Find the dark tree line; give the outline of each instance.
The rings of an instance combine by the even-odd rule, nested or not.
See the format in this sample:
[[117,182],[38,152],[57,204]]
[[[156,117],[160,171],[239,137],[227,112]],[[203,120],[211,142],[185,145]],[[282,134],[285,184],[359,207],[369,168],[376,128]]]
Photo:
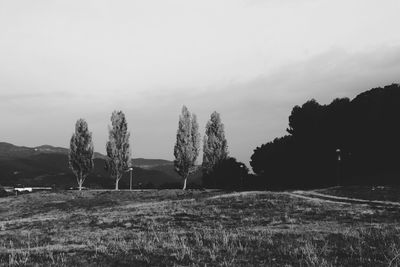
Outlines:
[[400,87],[397,83],[381,88],[376,88],[360,94],[351,101],[347,98],[336,99],[328,105],[320,105],[313,99],[300,106],[294,106],[289,119],[288,135],[278,138],[255,149],[250,162],[254,172],[260,179],[263,187],[278,188],[307,188],[336,185],[355,184],[400,184]]
[[[394,84],[381,88],[375,88],[360,94],[352,100],[345,98],[336,99],[327,105],[321,105],[313,99],[300,106],[295,106],[289,116],[288,135],[278,138],[255,149],[250,163],[255,175],[251,175],[244,164],[229,156],[227,142],[220,116],[217,112],[212,113],[207,125],[203,142],[203,162],[201,168],[203,175],[203,186],[209,188],[217,188],[233,190],[256,189],[275,189],[308,188],[356,184],[361,185],[400,184],[400,85]],[[176,143],[174,148],[175,162],[175,170],[182,176],[185,190],[188,176],[200,168],[195,162],[199,154],[200,138],[196,116],[183,107],[178,126]],[[130,155],[129,134],[125,117],[122,112],[114,112],[111,119],[112,125],[109,130],[109,142],[107,142],[107,166],[116,182],[116,190],[121,175],[129,169]],[[72,137],[69,158],[70,166],[76,175],[80,189],[87,175],[93,167],[93,150],[92,137],[84,120],[78,120],[75,133]]]

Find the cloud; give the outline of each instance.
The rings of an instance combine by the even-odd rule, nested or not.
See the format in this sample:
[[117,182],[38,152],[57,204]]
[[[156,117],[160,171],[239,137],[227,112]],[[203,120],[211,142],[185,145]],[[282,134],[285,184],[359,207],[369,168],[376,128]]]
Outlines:
[[39,100],[47,101],[57,99],[63,99],[68,98],[73,96],[73,94],[69,92],[63,91],[59,92],[34,92],[20,93],[4,92],[0,92],[0,98],[4,101],[10,101]]

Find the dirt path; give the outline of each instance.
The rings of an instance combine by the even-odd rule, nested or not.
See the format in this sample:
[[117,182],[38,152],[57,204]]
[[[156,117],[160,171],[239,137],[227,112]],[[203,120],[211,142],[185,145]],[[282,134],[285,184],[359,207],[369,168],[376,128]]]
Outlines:
[[266,191],[242,191],[244,192],[239,192],[227,193],[210,197],[207,198],[208,200],[213,199],[227,198],[234,197],[244,196],[253,195],[262,194],[266,194]]
[[288,194],[292,196],[310,200],[313,201],[325,202],[345,204],[357,204],[373,206],[384,207],[392,206],[396,207],[400,207],[400,203],[398,202],[385,201],[371,200],[367,200],[355,198],[342,197],[324,194],[313,191],[305,191],[297,190],[299,191],[295,191],[288,193]]

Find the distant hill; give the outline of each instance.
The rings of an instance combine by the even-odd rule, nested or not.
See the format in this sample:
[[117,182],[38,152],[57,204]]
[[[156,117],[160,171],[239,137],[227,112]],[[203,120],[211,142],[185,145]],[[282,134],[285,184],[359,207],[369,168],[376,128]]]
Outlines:
[[136,159],[132,159],[132,161],[133,165],[138,167],[145,168],[151,168],[157,166],[172,166],[174,162],[170,161],[161,159],[150,159],[138,158],[134,158]]
[[[0,141],[0,184],[12,186],[19,184],[25,186],[54,186],[60,188],[76,187],[76,180],[68,166],[68,149],[60,147],[55,147],[48,145],[44,145],[36,147],[30,147],[18,146]],[[133,173],[133,181],[134,187],[159,186],[166,184],[176,184],[181,182],[181,178],[175,173],[172,161],[157,159],[148,159],[138,158],[132,160],[134,168]],[[106,156],[99,153],[95,153],[95,168],[85,182],[85,186],[93,188],[114,188],[114,182],[104,168]],[[120,182],[120,189],[129,188],[129,173],[126,173]],[[199,176],[194,175],[191,182],[200,184]]]
[[[50,146],[51,145],[43,145],[35,147],[32,147],[18,146],[8,143],[4,142],[0,142],[0,159],[3,158],[19,158],[42,154],[47,153],[53,154],[54,153],[65,154],[67,155],[69,150],[66,148]],[[102,153],[95,152],[94,156],[96,157],[94,158],[106,158],[106,156],[101,154]]]

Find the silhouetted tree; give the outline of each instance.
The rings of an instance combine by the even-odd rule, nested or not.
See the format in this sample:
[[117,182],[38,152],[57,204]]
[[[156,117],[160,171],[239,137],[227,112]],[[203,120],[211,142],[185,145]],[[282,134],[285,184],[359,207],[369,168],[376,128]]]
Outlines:
[[178,129],[177,131],[176,142],[174,149],[174,154],[175,158],[174,163],[175,170],[183,179],[183,190],[187,189],[186,188],[188,176],[196,170],[196,160],[199,154],[200,147],[199,149],[200,136],[198,130],[198,126],[197,119],[195,114],[191,115],[186,106],[183,106],[182,113],[179,118]]
[[73,172],[76,177],[78,185],[79,190],[82,190],[82,185],[92,169],[94,168],[94,160],[93,162],[94,149],[92,139],[92,133],[89,131],[87,122],[83,119],[79,119],[75,125],[75,132],[72,136],[70,140],[69,161],[69,166]]
[[130,134],[128,130],[127,122],[124,113],[121,111],[113,111],[111,118],[112,127],[109,126],[109,140],[106,145],[107,154],[108,158],[107,163],[107,167],[109,170],[113,179],[115,179],[115,190],[118,190],[118,184],[124,172],[127,171],[130,166],[131,156],[129,140]]
[[280,189],[293,186],[298,181],[293,176],[297,172],[299,172],[299,164],[293,159],[297,157],[298,152],[296,148],[293,144],[293,136],[283,136],[285,137],[273,139],[273,141],[256,148],[251,158],[250,164],[255,174],[263,178],[262,187],[271,189],[278,188]]
[[[316,187],[334,185],[338,183],[337,171],[340,167],[340,184],[396,184],[400,183],[397,178],[400,173],[400,152],[400,126],[398,122],[400,118],[400,85],[393,84],[382,88],[376,88],[360,94],[351,101],[347,98],[336,99],[328,105],[320,105],[314,100],[308,101],[303,105],[294,107],[289,118],[288,136],[276,139],[255,149],[250,165],[258,177],[263,177],[266,185],[274,187]],[[336,149],[340,149],[341,162],[339,164]]]
[[[205,134],[203,141],[203,158],[202,169],[205,177],[214,167],[217,164],[228,157],[228,149],[227,142],[224,131],[224,126],[221,120],[219,113],[215,111],[211,114],[210,120],[207,122]],[[203,183],[208,186],[209,186],[208,182],[212,182],[207,180]]]
[[203,178],[207,181],[212,181],[215,188],[234,190],[238,190],[243,189],[247,183],[247,179],[249,174],[248,169],[244,163],[238,162],[235,158],[230,157],[223,159],[216,163],[213,167]]

